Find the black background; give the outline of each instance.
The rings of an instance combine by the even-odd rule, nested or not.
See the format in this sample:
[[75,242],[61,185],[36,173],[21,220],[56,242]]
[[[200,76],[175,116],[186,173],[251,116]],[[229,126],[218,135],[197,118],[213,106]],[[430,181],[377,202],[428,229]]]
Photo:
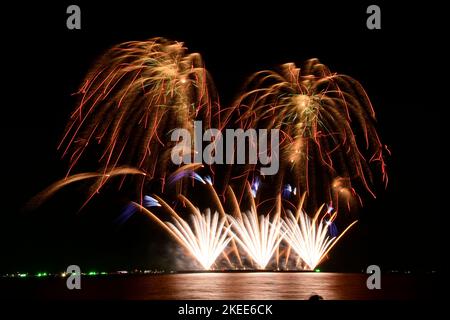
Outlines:
[[[56,150],[70,112],[77,101],[71,94],[76,92],[85,74],[97,56],[113,45],[125,41],[161,36],[184,42],[191,52],[200,52],[216,83],[223,105],[231,100],[246,76],[256,71],[292,61],[299,63],[316,56],[333,71],[351,75],[362,83],[371,98],[377,114],[380,136],[392,151],[388,166],[390,180],[387,190],[379,190],[377,201],[367,201],[366,206],[360,213],[360,223],[336,247],[322,269],[340,271],[361,271],[371,264],[379,264],[384,271],[395,270],[430,271],[439,268],[440,214],[442,206],[441,183],[444,172],[441,162],[440,122],[445,92],[436,92],[434,72],[440,72],[440,65],[433,56],[437,43],[431,39],[433,14],[420,3],[406,2],[395,5],[376,1],[382,12],[382,30],[366,29],[366,7],[373,2],[345,3],[310,1],[277,1],[251,4],[229,1],[206,5],[191,1],[180,2],[124,1],[115,3],[78,1],[62,1],[52,4],[27,4],[20,2],[4,7],[2,18],[3,88],[2,92],[1,135],[2,180],[0,230],[0,272],[62,271],[70,264],[79,264],[83,270],[112,270],[142,268],[169,268],[174,246],[147,218],[136,216],[119,229],[111,221],[120,209],[108,204],[108,199],[99,198],[97,206],[87,214],[76,214],[83,197],[79,188],[73,186],[36,212],[25,212],[21,209],[28,199],[48,185],[64,176],[67,163]],[[71,4],[79,4],[82,12],[82,30],[66,30],[66,7]]]

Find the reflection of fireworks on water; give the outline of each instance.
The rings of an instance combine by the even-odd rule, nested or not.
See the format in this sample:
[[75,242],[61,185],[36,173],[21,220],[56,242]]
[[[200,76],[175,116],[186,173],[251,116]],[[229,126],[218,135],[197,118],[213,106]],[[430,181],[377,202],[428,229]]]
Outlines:
[[337,214],[334,214],[326,220],[323,216],[320,220],[318,218],[323,206],[317,211],[317,212],[314,218],[310,218],[304,211],[300,210],[298,212],[298,218],[294,216],[291,211],[287,211],[287,216],[283,221],[282,231],[284,231],[286,240],[306,265],[308,270],[312,270],[324,259],[327,254],[338,241],[356,222],[356,221],[351,224],[336,238],[329,235],[329,228]]
[[[279,129],[282,133],[280,145],[280,168],[273,189],[277,194],[288,182],[301,193],[308,192],[308,200],[315,206],[321,203],[339,202],[339,194],[332,188],[333,180],[339,177],[347,180],[352,191],[351,182],[356,182],[373,195],[371,170],[369,166],[370,162],[378,162],[384,179],[387,184],[387,178],[383,156],[384,147],[381,143],[375,128],[375,114],[368,96],[359,82],[346,75],[331,73],[328,68],[316,59],[310,59],[302,68],[298,68],[292,63],[284,64],[279,72],[263,71],[255,73],[248,81],[241,96],[235,102],[236,122],[243,128]],[[364,156],[368,157],[368,162]]]

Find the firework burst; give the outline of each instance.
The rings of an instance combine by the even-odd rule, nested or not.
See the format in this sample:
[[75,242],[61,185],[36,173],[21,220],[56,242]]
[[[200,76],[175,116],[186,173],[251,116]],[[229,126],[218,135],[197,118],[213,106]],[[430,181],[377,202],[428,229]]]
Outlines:
[[379,164],[385,182],[388,183],[382,151],[386,149],[381,143],[375,128],[375,114],[370,101],[361,84],[349,76],[333,73],[316,59],[310,59],[299,69],[292,63],[284,64],[279,72],[271,71],[256,72],[248,81],[241,96],[235,102],[233,114],[238,126],[245,128],[279,129],[282,134],[280,149],[280,170],[272,183],[276,190],[282,190],[283,186],[288,183],[297,188],[300,194],[307,191],[309,200],[312,204],[338,202],[340,194],[331,186],[336,179],[347,182],[345,194],[356,196],[354,182],[373,195],[373,182],[370,163],[375,162]]
[[[72,114],[64,136],[58,148],[63,150],[63,156],[69,155],[70,164],[67,176],[82,159],[88,164],[95,163],[95,170],[109,171],[118,166],[132,166],[147,173],[147,179],[164,178],[167,172],[174,171],[173,165],[170,160],[170,152],[176,142],[170,141],[171,130],[178,128],[186,129],[193,134],[193,120],[201,119],[206,127],[211,126],[213,110],[218,107],[214,86],[199,54],[188,54],[182,43],[159,38],[154,38],[149,40],[128,42],[115,46],[103,55],[88,74],[78,93],[80,102]],[[184,152],[191,153],[191,149],[187,148]]]

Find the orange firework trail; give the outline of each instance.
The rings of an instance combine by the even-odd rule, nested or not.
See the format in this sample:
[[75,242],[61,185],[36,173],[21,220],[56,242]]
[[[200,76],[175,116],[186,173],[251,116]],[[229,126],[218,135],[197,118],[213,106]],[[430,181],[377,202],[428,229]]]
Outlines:
[[214,86],[199,54],[188,54],[182,43],[159,38],[154,38],[149,40],[128,42],[115,46],[103,55],[88,74],[78,93],[81,101],[71,115],[66,131],[58,147],[63,151],[63,156],[71,155],[68,175],[82,158],[95,159],[97,172],[99,166],[105,173],[119,166],[132,166],[147,173],[147,179],[164,178],[167,172],[174,171],[169,154],[175,143],[169,140],[172,129],[181,128],[188,130],[193,134],[193,120],[198,119],[204,121],[204,126],[208,127],[212,125],[213,114],[218,106]]
[[88,172],[76,174],[57,181],[39,193],[31,199],[28,203],[26,207],[30,208],[34,208],[39,206],[56,193],[56,192],[70,184],[80,181],[91,179],[96,179],[97,183],[92,187],[94,190],[98,190],[108,179],[115,176],[136,175],[146,176],[147,175],[143,172],[134,168],[123,167],[119,167],[105,173],[92,172]]
[[339,188],[342,194],[356,195],[353,183],[357,184],[374,196],[370,162],[378,163],[384,180],[387,184],[387,177],[383,155],[384,150],[388,151],[381,143],[375,128],[375,114],[370,101],[361,84],[349,76],[333,73],[316,59],[310,59],[299,69],[292,63],[283,64],[279,72],[271,71],[256,72],[245,85],[244,92],[235,102],[233,112],[228,121],[235,117],[238,126],[245,128],[279,129],[281,133],[280,152],[280,169],[274,182],[276,192],[282,189],[286,183],[292,184],[300,193],[307,192],[308,198],[313,204],[338,202],[338,194],[332,186],[334,180],[347,181],[346,189]]

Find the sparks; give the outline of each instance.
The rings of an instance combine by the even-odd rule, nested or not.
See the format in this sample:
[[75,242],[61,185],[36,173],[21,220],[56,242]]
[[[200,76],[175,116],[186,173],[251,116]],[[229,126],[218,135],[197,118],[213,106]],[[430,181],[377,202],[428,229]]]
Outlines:
[[313,270],[319,265],[326,255],[337,242],[357,221],[353,222],[348,228],[344,230],[339,237],[330,237],[328,231],[331,221],[326,222],[321,219],[319,221],[318,217],[320,213],[321,207],[314,218],[310,218],[306,213],[300,210],[299,218],[296,218],[291,211],[287,211],[287,217],[283,219],[282,229],[285,233],[285,239],[306,265],[306,269]]

